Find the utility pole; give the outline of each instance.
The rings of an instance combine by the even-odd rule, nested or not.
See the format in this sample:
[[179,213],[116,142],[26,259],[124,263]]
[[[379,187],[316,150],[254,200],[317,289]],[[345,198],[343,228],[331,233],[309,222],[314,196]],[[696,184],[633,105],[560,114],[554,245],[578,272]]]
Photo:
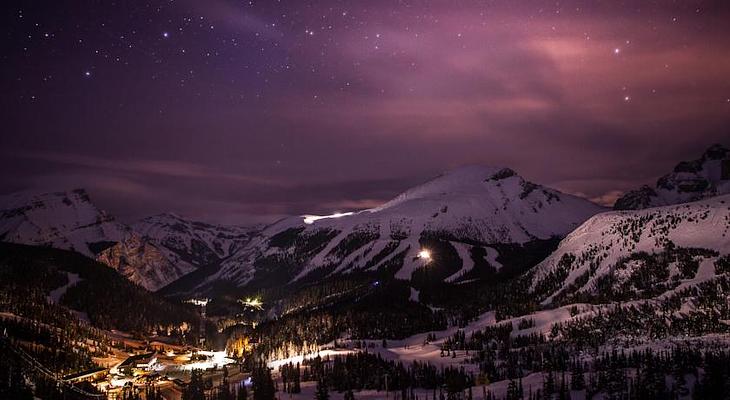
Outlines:
[[384,373],[385,381],[386,399],[389,399],[389,395],[388,380],[389,374],[386,373],[385,375]]

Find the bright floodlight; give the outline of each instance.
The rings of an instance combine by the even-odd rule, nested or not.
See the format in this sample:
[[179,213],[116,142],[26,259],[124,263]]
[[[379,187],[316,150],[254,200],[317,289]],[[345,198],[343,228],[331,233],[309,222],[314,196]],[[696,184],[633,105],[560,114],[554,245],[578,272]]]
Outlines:
[[335,219],[347,216],[353,215],[353,212],[346,212],[342,213],[337,211],[336,213],[329,215],[322,216],[312,215],[306,215],[302,216],[304,224],[312,224],[317,221],[321,219]]
[[210,302],[210,299],[205,298],[201,299],[194,298],[192,299],[187,300],[187,302],[193,304],[197,306],[203,306],[207,305],[208,302]]
[[431,260],[431,255],[430,251],[426,249],[422,249],[418,254],[418,258],[420,258],[426,261],[427,262]]
[[248,306],[257,309],[262,310],[263,308],[263,304],[261,300],[257,298],[248,298],[240,300],[239,300],[244,306]]

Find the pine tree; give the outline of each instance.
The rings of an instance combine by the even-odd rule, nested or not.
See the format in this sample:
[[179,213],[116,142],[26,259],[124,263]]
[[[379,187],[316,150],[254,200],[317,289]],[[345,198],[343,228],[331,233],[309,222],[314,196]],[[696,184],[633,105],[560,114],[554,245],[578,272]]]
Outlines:
[[584,377],[582,364],[579,360],[572,369],[571,372],[571,379],[570,386],[572,390],[583,390],[585,387],[585,379]]
[[552,371],[548,371],[547,378],[543,375],[544,380],[543,383],[543,399],[552,399],[555,392],[555,381],[554,376]]
[[517,400],[521,399],[520,390],[518,386],[518,382],[516,380],[512,379],[509,382],[506,395],[506,399],[509,400]]
[[300,379],[301,379],[300,375],[300,365],[301,364],[297,363],[294,375],[294,380],[292,389],[292,393],[299,393],[301,392]]
[[202,376],[202,371],[195,369],[191,371],[191,379],[190,383],[186,386],[182,393],[182,400],[205,400],[204,388],[204,384]]
[[329,394],[328,389],[326,385],[322,379],[320,378],[317,383],[315,395],[315,399],[318,400],[329,400]]
[[273,400],[275,397],[275,388],[270,369],[262,362],[257,363],[252,374],[253,386],[253,394],[254,400]]

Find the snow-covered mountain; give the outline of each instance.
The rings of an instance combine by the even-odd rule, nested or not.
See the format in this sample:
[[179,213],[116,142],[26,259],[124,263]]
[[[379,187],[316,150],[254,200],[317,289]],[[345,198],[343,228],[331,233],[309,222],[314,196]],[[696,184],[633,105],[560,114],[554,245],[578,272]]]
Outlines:
[[[209,282],[221,279],[231,280],[239,285],[252,284],[259,286],[282,284],[308,277],[362,270],[389,270],[398,278],[409,279],[413,272],[427,263],[448,257],[456,266],[444,279],[453,281],[466,274],[480,261],[498,269],[497,252],[490,244],[513,243],[522,244],[537,240],[564,236],[588,218],[604,209],[584,199],[569,195],[526,181],[508,168],[473,166],[454,170],[407,191],[379,207],[358,212],[321,216],[310,215],[285,219],[268,227],[245,247],[224,262],[220,272],[208,278]],[[430,257],[418,253],[430,246]]]
[[670,295],[686,287],[700,283],[723,273],[730,273],[730,194],[695,202],[633,211],[615,211],[595,215],[566,237],[555,252],[531,271],[531,291],[545,303],[598,302],[624,301]]
[[131,233],[121,241],[100,253],[97,259],[115,268],[131,280],[150,290],[155,291],[201,267],[217,264],[248,243],[256,228],[214,225],[190,220],[171,213],[166,213],[145,218],[131,225]]
[[135,283],[154,291],[200,267],[219,262],[247,243],[255,229],[249,228],[220,226],[191,221],[172,214],[163,214],[146,218],[130,226],[117,222],[113,217],[96,207],[85,190],[77,189],[72,191],[34,194],[20,193],[0,197],[0,240],[20,244],[41,245],[63,249],[73,250],[107,264]]
[[232,226],[224,226],[189,220],[172,213],[165,213],[160,215],[150,216],[132,224],[133,230],[144,237],[154,241],[165,253],[168,259],[178,264],[185,263],[198,267],[212,263],[227,257],[245,245],[249,240],[255,228]]
[[106,264],[118,271],[121,275],[151,291],[155,291],[161,288],[195,269],[192,265],[185,263],[179,264],[168,258],[166,252],[152,242],[141,237],[135,232],[130,232],[123,240],[104,250],[96,256],[97,260]]
[[0,197],[0,240],[19,244],[40,245],[72,250],[91,257],[110,242],[117,242],[127,235],[129,230],[126,226],[115,221],[113,217],[98,209],[91,201],[85,190],[77,189],[72,191],[48,193],[18,193]]
[[133,234],[129,235],[122,241],[100,253],[97,259],[117,269],[126,277],[150,290],[155,291],[201,267],[219,263],[248,242],[256,228],[213,225],[186,219],[171,213],[166,213],[145,218],[132,225]]
[[616,201],[614,208],[620,210],[641,209],[659,206],[677,204],[694,201],[722,194],[730,193],[730,150],[718,144],[714,144],[697,160],[680,162],[671,173],[659,178],[654,188],[645,185],[636,190],[628,192]]

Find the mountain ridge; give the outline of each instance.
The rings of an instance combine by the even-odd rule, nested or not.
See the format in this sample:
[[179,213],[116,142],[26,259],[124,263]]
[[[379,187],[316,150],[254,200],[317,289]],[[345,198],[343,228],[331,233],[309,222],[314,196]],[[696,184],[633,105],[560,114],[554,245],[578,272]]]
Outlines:
[[669,174],[664,175],[657,180],[655,186],[644,185],[637,189],[628,192],[616,200],[614,209],[623,210],[640,209],[695,201],[719,195],[730,193],[730,150],[719,144],[714,144],[705,151],[700,158],[690,161],[680,161]]
[[97,207],[85,189],[74,189],[69,191],[43,192],[21,192],[0,197],[0,238],[5,242],[43,246],[76,251],[90,258],[105,262],[127,278],[149,290],[155,291],[199,267],[218,262],[229,255],[249,239],[252,229],[241,227],[226,227],[189,220],[172,213],[167,213],[148,217],[129,225],[118,222],[114,217]]
[[613,301],[638,299],[666,294],[689,283],[696,283],[715,277],[714,265],[730,252],[730,195],[723,195],[694,202],[639,210],[627,210],[606,212],[592,217],[562,240],[556,251],[530,271],[532,283],[529,290],[542,298],[543,303],[574,301],[578,302],[593,298]]
[[[358,271],[374,271],[386,268],[393,269],[395,278],[408,279],[424,264],[418,254],[426,242],[431,241],[433,246],[446,246],[444,252],[459,254],[449,256],[463,265],[471,262],[462,258],[476,247],[499,243],[524,243],[565,235],[589,217],[605,209],[586,200],[526,181],[509,168],[476,166],[469,166],[449,171],[404,192],[379,207],[362,211],[324,216],[307,215],[287,218],[268,226],[243,249],[224,262],[220,271],[207,279],[207,283],[222,279],[232,281],[240,286],[255,282],[265,272],[277,272],[274,267],[282,265],[287,272],[278,282],[286,284],[296,282],[316,272],[327,275]],[[448,275],[453,280],[458,269]]]

